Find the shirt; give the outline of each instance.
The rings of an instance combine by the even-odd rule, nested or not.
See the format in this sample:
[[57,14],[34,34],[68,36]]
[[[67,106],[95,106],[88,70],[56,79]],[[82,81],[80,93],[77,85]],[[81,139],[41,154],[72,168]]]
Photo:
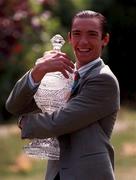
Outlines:
[[[80,77],[83,77],[86,72],[97,63],[103,60],[99,57],[100,58],[96,58],[98,59],[92,61],[81,67],[77,70],[79,73]],[[75,69],[76,71],[76,68]]]

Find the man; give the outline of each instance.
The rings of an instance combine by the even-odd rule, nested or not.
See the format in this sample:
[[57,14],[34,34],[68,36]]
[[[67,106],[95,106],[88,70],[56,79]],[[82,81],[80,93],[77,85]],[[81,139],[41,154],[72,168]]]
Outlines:
[[[117,79],[108,66],[104,64],[103,60],[101,59],[102,49],[109,43],[109,35],[107,32],[107,25],[105,17],[99,13],[91,11],[83,11],[78,13],[77,13],[73,19],[70,33],[68,35],[69,41],[74,51],[76,59],[76,67],[80,75],[80,79],[76,87],[65,106],[52,114],[44,113],[37,113],[36,111],[38,108],[35,103],[33,97],[38,87],[37,83],[39,84],[44,75],[49,72],[60,71],[67,79],[68,77],[67,71],[72,72],[74,67],[72,63],[65,53],[57,52],[47,52],[44,57],[41,58],[41,63],[34,66],[32,70],[25,74],[16,84],[7,101],[6,106],[9,112],[14,114],[23,115],[19,126],[22,128],[22,138],[37,138],[58,137],[60,145],[60,161],[49,161],[46,176],[46,180],[52,180],[56,179],[65,180],[115,180],[113,169],[114,169],[114,152],[110,143],[110,139],[119,107],[119,88]],[[30,84],[30,78],[32,82]]]

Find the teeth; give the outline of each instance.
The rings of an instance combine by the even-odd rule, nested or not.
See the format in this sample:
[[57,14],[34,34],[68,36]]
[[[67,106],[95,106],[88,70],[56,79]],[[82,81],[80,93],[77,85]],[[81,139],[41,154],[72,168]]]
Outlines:
[[89,49],[79,49],[79,51],[83,52],[87,52],[91,50]]

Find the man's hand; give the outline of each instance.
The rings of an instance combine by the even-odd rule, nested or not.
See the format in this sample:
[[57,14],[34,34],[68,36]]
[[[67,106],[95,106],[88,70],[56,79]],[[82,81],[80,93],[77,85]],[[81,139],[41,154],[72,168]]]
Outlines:
[[33,79],[35,83],[36,83],[40,82],[46,73],[59,71],[60,72],[63,74],[65,78],[67,78],[69,77],[67,72],[68,72],[72,73],[74,68],[74,64],[73,63],[65,53],[54,51],[49,51],[45,53],[43,57],[37,60],[36,64],[33,69],[31,73]]

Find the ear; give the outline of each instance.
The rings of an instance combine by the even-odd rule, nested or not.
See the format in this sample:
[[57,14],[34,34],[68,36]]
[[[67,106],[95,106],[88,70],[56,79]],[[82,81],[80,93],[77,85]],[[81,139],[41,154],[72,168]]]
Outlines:
[[109,39],[110,39],[108,32],[103,39],[102,42],[103,40],[103,47],[107,45],[109,43]]
[[71,32],[68,32],[68,41],[71,45]]

